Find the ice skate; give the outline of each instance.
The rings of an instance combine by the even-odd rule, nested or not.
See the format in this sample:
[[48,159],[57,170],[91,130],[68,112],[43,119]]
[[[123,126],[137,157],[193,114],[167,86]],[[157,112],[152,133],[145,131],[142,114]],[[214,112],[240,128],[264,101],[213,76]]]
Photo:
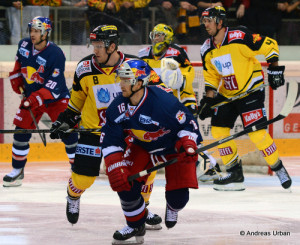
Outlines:
[[172,228],[176,225],[178,217],[178,211],[174,210],[167,204],[166,206],[165,219],[165,224],[168,229]]
[[158,230],[162,229],[162,226],[160,224],[162,221],[161,217],[159,215],[155,214],[153,214],[148,208],[148,214],[146,220],[146,226],[145,226],[147,230]]
[[77,223],[78,219],[79,219],[80,203],[80,198],[76,199],[72,198],[69,196],[67,196],[67,202],[66,211],[66,215],[68,220],[72,225]]
[[113,245],[128,244],[143,244],[144,242],[144,236],[146,232],[145,225],[144,223],[141,227],[137,228],[132,228],[128,226],[126,226],[121,230],[116,231],[113,236],[114,240],[112,242]]
[[283,188],[291,191],[290,188],[292,181],[288,173],[283,165],[281,160],[278,161],[280,161],[277,167],[271,169],[276,173],[276,174],[278,177]]
[[219,191],[241,191],[245,190],[244,181],[243,171],[242,169],[241,160],[240,163],[239,163],[232,168],[228,170],[227,171],[228,174],[227,175],[223,177],[219,177],[219,179],[215,180],[214,179],[214,184],[213,189]]
[[24,178],[24,168],[17,169],[13,168],[13,170],[8,174],[3,177],[3,187],[17,187],[22,185],[22,181]]
[[219,178],[220,177],[222,177],[222,173],[221,171],[218,163],[217,162],[215,166],[210,168],[205,172],[204,173],[202,172],[201,174],[200,169],[199,171],[197,166],[197,177],[198,181],[204,182],[213,181]]

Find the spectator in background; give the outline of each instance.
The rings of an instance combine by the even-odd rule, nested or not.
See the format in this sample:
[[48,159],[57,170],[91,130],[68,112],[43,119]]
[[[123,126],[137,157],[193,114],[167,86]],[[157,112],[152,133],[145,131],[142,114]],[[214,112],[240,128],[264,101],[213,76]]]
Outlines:
[[280,29],[281,26],[282,14],[285,10],[286,11],[288,6],[285,1],[263,0],[265,1],[257,0],[250,0],[250,6],[245,12],[244,21],[244,25],[248,27],[252,31],[256,33],[260,33],[261,35],[270,37],[274,38]]
[[[149,2],[149,7],[157,7],[159,11],[156,15],[157,18],[155,19],[156,23],[159,22],[166,23],[167,25],[171,26],[173,30],[176,30],[178,25],[177,18],[177,14],[179,7],[179,2],[176,0],[151,0],[150,4]],[[156,19],[161,18],[158,20]]]
[[[5,22],[0,21],[0,44],[9,44],[9,35],[8,28],[5,28]],[[0,0],[0,1],[0,6],[11,7],[17,9],[15,10],[19,10],[21,7],[22,6],[21,1],[2,0]],[[0,16],[1,18],[5,18],[5,10],[3,11],[1,10]]]
[[246,8],[249,8],[250,4],[250,0],[223,0],[223,6],[227,9],[231,8],[229,7],[234,7],[236,8],[235,17],[239,20],[240,20],[244,17]]
[[202,11],[209,7],[222,6],[222,2],[215,0],[206,0],[202,1],[194,0],[188,0],[186,1],[180,1],[180,9],[178,13],[178,21],[179,23],[177,31],[178,35],[178,39],[181,43],[192,44],[202,44],[208,37],[204,27],[200,25],[200,20],[199,16],[201,16]]
[[[70,44],[75,45],[79,45],[86,44],[86,21],[82,21],[86,19],[86,9],[83,7],[87,6],[87,0],[62,0],[62,6],[66,6],[75,7],[77,8],[72,8],[65,11],[63,11],[63,15],[64,17],[65,18],[69,16],[70,20],[66,29],[70,31],[66,33],[69,34],[70,40]],[[66,28],[65,24],[64,26],[60,28]],[[62,11],[59,11],[60,14]]]

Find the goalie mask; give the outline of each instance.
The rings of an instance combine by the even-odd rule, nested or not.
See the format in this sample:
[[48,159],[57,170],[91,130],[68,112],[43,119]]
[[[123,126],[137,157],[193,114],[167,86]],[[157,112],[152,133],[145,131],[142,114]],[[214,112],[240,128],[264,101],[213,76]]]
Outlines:
[[94,41],[102,41],[105,45],[106,49],[107,48],[109,47],[111,43],[115,43],[116,47],[118,47],[119,43],[119,38],[120,38],[118,30],[116,26],[114,25],[101,25],[97,27],[90,33],[89,42],[90,43]]
[[140,79],[143,83],[142,86],[147,86],[150,77],[151,69],[148,64],[144,61],[143,60],[131,59],[132,60],[125,61],[120,67],[117,71],[117,75],[121,78],[128,78],[132,86],[135,85]]
[[203,24],[203,20],[206,18],[214,19],[216,24],[218,25],[222,19],[223,23],[222,25],[223,27],[227,25],[226,20],[227,22],[226,16],[226,12],[224,8],[220,6],[218,6],[214,7],[205,9],[202,13],[201,20],[201,24]]
[[[167,47],[172,43],[174,34],[173,30],[170,26],[163,24],[160,24],[156,25],[152,31],[151,31],[149,36],[152,42],[153,46],[153,54],[157,56],[160,56]],[[157,42],[155,41],[156,36],[160,36],[161,34],[164,38],[163,41]]]
[[50,19],[46,17],[36,16],[38,17],[34,17],[30,23],[28,23],[28,28],[30,33],[31,29],[31,28],[42,31],[41,32],[41,35],[44,35],[47,31],[47,37],[49,37],[52,29],[52,25]]

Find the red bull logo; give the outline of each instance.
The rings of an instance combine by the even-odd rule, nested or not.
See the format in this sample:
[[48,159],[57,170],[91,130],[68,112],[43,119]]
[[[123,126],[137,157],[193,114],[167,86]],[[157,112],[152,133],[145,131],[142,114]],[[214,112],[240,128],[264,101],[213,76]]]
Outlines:
[[149,132],[141,130],[129,129],[125,130],[125,134],[126,133],[130,136],[135,138],[141,141],[148,142],[155,141],[160,137],[162,137],[167,134],[171,132],[171,130],[165,130],[165,128],[162,128],[158,130],[153,132]]
[[145,70],[141,70],[137,69],[135,75],[135,77],[144,76],[146,76],[146,74]]

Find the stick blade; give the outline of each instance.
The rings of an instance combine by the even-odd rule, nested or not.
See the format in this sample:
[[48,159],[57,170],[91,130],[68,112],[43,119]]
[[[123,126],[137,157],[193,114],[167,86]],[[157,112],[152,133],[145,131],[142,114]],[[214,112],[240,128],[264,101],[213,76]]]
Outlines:
[[297,97],[298,91],[298,84],[294,81],[290,81],[289,84],[288,92],[285,104],[280,113],[280,115],[284,116],[284,117],[288,116],[288,115],[292,110],[294,106]]

